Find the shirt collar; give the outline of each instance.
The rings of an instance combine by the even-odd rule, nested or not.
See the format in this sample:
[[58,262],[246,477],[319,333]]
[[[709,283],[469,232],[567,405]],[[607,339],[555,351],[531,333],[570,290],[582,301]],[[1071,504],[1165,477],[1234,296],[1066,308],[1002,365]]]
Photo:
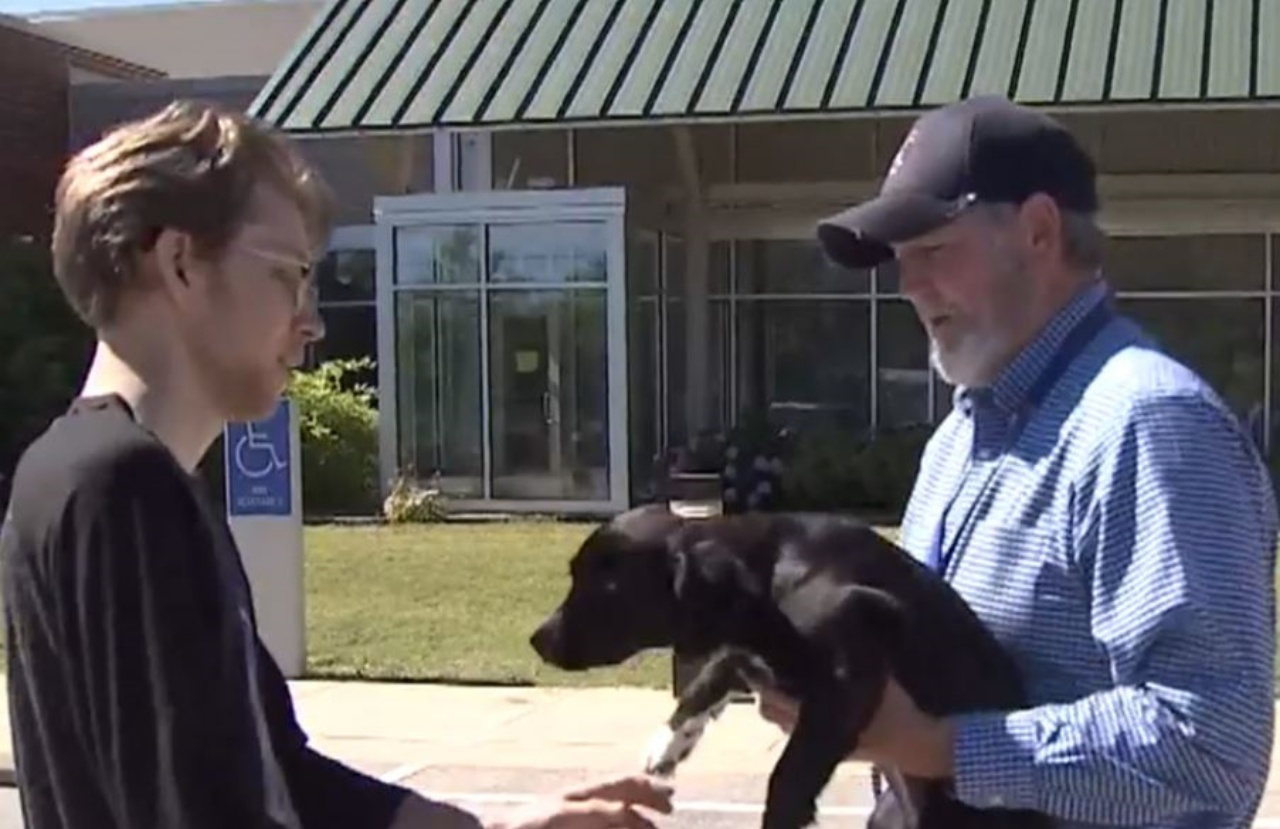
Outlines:
[[963,413],[970,414],[975,406],[993,406],[1006,414],[1015,414],[1023,407],[1031,390],[1050,363],[1068,335],[1097,304],[1105,300],[1108,286],[1099,278],[1079,292],[1043,327],[1038,335],[1001,371],[990,385],[985,387],[957,387],[953,396],[953,405]]

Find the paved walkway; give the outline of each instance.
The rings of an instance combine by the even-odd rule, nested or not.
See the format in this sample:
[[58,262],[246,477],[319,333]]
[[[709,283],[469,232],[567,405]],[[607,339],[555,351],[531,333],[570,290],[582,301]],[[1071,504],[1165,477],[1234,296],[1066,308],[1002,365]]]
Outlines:
[[[497,793],[547,791],[541,782],[590,769],[592,778],[638,771],[648,738],[670,712],[673,702],[669,692],[634,689],[566,689],[463,687],[420,684],[304,681],[291,683],[299,716],[318,749],[369,773],[431,792],[451,788],[451,780],[463,781],[473,796],[480,789]],[[785,741],[782,734],[759,718],[751,704],[735,704],[709,729],[697,751],[679,771],[678,792],[719,781],[734,781],[734,799],[759,803],[767,776]],[[837,773],[840,784],[829,787],[823,805],[856,808],[865,805],[865,765],[850,762]],[[1273,775],[1258,827],[1280,829],[1280,753],[1273,759]],[[0,775],[12,776],[8,740],[7,701],[0,698]]]

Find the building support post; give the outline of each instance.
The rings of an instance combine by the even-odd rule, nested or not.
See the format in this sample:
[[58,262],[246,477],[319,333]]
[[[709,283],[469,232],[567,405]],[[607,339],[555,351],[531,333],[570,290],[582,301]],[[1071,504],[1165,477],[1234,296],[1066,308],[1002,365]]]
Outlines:
[[690,440],[711,425],[709,361],[709,224],[699,162],[691,129],[686,126],[675,126],[673,134],[684,190],[685,270],[684,300],[685,309],[686,383],[685,415],[687,436]]

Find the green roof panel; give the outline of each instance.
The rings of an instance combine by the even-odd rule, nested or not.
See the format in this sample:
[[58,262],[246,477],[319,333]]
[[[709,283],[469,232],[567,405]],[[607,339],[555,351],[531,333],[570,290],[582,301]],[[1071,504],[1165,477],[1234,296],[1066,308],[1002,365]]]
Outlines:
[[1028,24],[1019,47],[1021,51],[1015,95],[1018,99],[1033,104],[1053,102],[1057,96],[1058,81],[1064,56],[1067,52],[1067,19],[1073,15],[1077,3],[1064,0],[1039,0],[1032,4]]
[[583,79],[579,87],[547,88],[548,94],[563,99],[550,120],[593,121],[599,119],[606,110],[612,85],[622,77],[632,50],[643,40],[643,33],[659,6],[652,0],[587,0],[589,5],[612,5],[611,16],[606,19],[597,39],[599,47],[594,56],[572,68]]
[[1233,0],[1210,5],[1213,48],[1209,57],[1209,72],[1206,93],[1209,97],[1223,99],[1248,97],[1250,68],[1251,64],[1252,28],[1250,3],[1243,0]]
[[897,2],[864,1],[858,4],[856,20],[850,30],[846,31],[847,45],[845,61],[839,66],[833,79],[834,87],[823,108],[830,110],[857,110],[867,108],[872,100],[872,86],[877,68],[887,47],[891,46]]
[[741,98],[735,110],[744,113],[775,112],[785,95],[789,68],[796,56],[802,52],[812,30],[806,25],[811,18],[812,3],[793,4],[795,0],[774,0],[766,3],[754,2],[761,13],[770,17],[764,31],[765,41],[750,44],[756,51],[755,61],[747,67],[748,71],[738,84]]
[[1122,5],[1110,58],[1112,64],[1110,92],[1111,97],[1119,101],[1136,101],[1149,99],[1153,93],[1153,69],[1159,45],[1158,40],[1153,34],[1159,27],[1161,0],[1126,0]]
[[1165,3],[1163,8],[1166,18],[1159,74],[1159,97],[1185,100],[1200,97],[1200,82],[1204,63],[1205,4],[1201,2],[1184,2],[1178,3]]
[[932,106],[954,101],[961,96],[975,55],[975,42],[980,30],[984,30],[984,10],[989,10],[989,5],[978,0],[951,0],[945,7],[944,17],[939,23],[938,36],[920,100],[922,104]]
[[897,29],[891,41],[888,57],[879,73],[878,84],[875,90],[875,98],[880,104],[895,107],[912,107],[918,98],[916,91],[932,53],[931,39],[943,5],[940,0],[904,0],[898,7]]
[[294,132],[337,132],[540,124],[590,124],[880,111],[912,111],[980,93],[1006,94],[1026,103],[1072,107],[1168,102],[1201,103],[1280,100],[1280,3],[1272,0],[329,0],[260,92],[249,111],[269,122]]
[[1070,99],[1100,99],[1104,91],[1107,62],[1117,3],[1122,0],[1094,0],[1076,5],[1065,70],[1062,80],[1062,95]]
[[652,99],[652,109],[674,112],[690,111],[701,91],[703,74],[713,66],[722,43],[721,35],[743,5],[741,0],[732,0],[728,2],[705,3],[697,5],[693,14],[688,20],[681,39],[672,50],[666,75],[659,87],[654,90],[657,94]]
[[1259,20],[1255,25],[1251,34],[1251,52],[1256,68],[1256,83],[1251,86],[1252,97],[1269,98],[1280,97],[1280,49],[1275,48],[1280,36],[1280,4],[1270,0],[1259,2],[1255,1],[1252,8],[1259,12]]
[[1017,68],[1020,64],[1023,33],[1033,0],[1008,0],[996,11],[992,11],[990,2],[983,0],[985,26],[980,27],[981,35],[974,47],[977,52],[977,59],[973,62],[974,70],[969,83],[957,97],[967,94],[990,94],[1011,95],[1013,79],[1017,77]]
[[841,59],[845,33],[851,29],[856,4],[828,1],[817,3],[811,32],[806,47],[799,56],[785,104],[788,109],[799,112],[822,111],[826,92],[834,73],[834,68]]
[[740,0],[734,5],[731,15],[731,22],[715,55],[715,60],[705,67],[705,79],[693,108],[693,112],[710,114],[732,110],[738,97],[741,79],[747,75],[750,62],[756,51],[748,48],[726,49],[725,44],[755,44],[761,41],[769,21],[769,15],[752,14],[745,0]]

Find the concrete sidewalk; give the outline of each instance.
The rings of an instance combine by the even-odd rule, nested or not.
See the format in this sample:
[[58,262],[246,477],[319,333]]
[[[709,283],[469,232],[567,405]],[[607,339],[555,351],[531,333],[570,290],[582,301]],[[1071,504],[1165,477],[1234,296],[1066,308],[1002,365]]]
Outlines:
[[[626,688],[594,689],[505,688],[346,681],[299,681],[290,683],[299,718],[317,749],[378,777],[410,782],[417,773],[436,766],[538,770],[591,769],[601,774],[638,772],[651,734],[665,721],[675,703],[669,692]],[[710,728],[694,756],[681,767],[681,775],[759,774],[770,769],[783,744],[783,734],[759,718],[751,704],[735,704]],[[13,780],[7,705],[0,682],[0,780]]]
[[[502,688],[390,683],[301,681],[290,683],[300,720],[319,750],[377,777],[426,790],[448,785],[452,772],[474,789],[478,778],[494,791],[515,792],[545,791],[542,781],[580,775],[588,769],[592,778],[638,772],[649,737],[670,713],[674,702],[669,692],[623,688],[597,689]],[[732,780],[741,799],[758,802],[763,798],[767,777],[786,739],[777,729],[760,719],[752,704],[733,704],[709,730],[693,756],[680,769],[677,786],[685,790]],[[841,766],[826,804],[837,805],[865,796],[867,769],[862,763]],[[1277,752],[1259,825],[1280,826],[1280,756]],[[12,780],[6,700],[0,700],[0,778]]]

